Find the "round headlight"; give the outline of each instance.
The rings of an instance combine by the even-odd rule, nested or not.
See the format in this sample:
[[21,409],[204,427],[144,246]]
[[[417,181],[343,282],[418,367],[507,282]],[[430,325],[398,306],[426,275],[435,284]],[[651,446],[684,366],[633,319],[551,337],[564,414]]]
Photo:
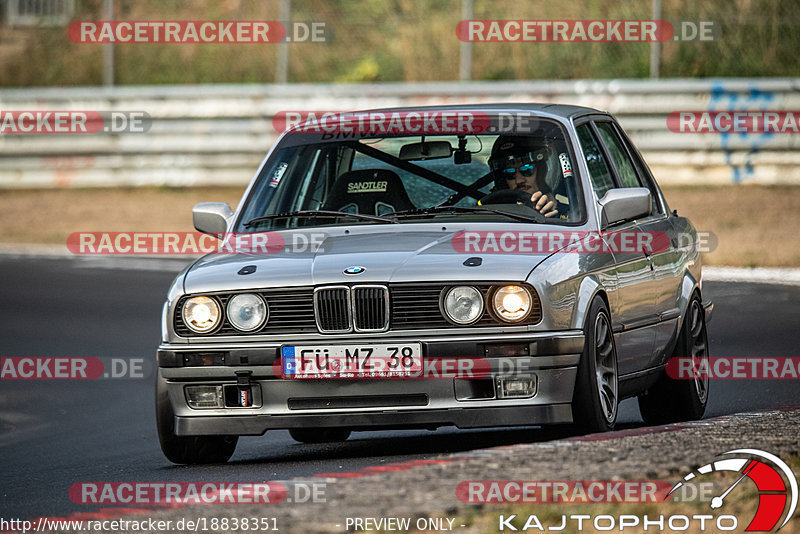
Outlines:
[[221,318],[219,305],[216,300],[205,296],[197,296],[189,299],[183,304],[182,311],[182,317],[185,325],[195,332],[200,333],[207,333],[213,330],[219,323]]
[[246,332],[253,331],[257,329],[263,325],[267,318],[268,310],[266,303],[260,296],[253,294],[245,293],[233,296],[228,302],[226,312],[227,317],[231,324],[238,330]]
[[498,317],[509,322],[518,322],[524,320],[529,314],[531,310],[531,294],[525,287],[511,285],[498,288],[494,293],[492,300],[493,308]]
[[473,323],[479,319],[483,312],[483,297],[479,290],[474,287],[468,286],[459,286],[450,289],[446,294],[444,301],[444,309],[449,319],[455,323],[464,325]]

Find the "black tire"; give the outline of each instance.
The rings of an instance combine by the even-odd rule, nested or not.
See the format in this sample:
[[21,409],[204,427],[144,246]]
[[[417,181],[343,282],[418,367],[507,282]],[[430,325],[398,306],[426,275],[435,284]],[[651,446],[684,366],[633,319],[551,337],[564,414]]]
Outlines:
[[174,413],[168,397],[165,379],[157,372],[155,397],[156,411],[156,419],[159,439],[162,451],[168,460],[176,464],[192,464],[223,463],[229,460],[235,450],[238,440],[238,436],[176,436],[174,428]]
[[[665,373],[654,386],[650,387],[646,394],[639,396],[638,403],[643,420],[649,425],[664,424],[701,419],[708,403],[709,381],[707,372],[696,372],[694,379],[673,379]],[[690,300],[676,345],[670,358],[692,358],[692,369],[708,369],[708,342],[704,311],[699,295],[694,294]]]
[[307,428],[300,428],[298,429],[290,429],[289,432],[292,438],[299,442],[311,444],[322,443],[329,443],[346,441],[352,432],[348,429],[336,428],[329,429]]
[[573,418],[577,431],[584,433],[606,432],[614,429],[617,417],[619,401],[619,388],[617,358],[613,335],[611,318],[607,306],[601,297],[597,296],[592,302],[584,325],[585,343],[578,369],[572,406]]

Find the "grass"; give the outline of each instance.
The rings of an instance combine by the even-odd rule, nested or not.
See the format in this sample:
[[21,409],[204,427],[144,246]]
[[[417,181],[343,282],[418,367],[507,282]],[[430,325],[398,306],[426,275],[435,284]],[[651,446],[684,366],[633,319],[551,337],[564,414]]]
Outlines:
[[143,188],[87,189],[9,190],[0,192],[0,243],[64,244],[69,233],[83,231],[193,231],[191,209],[197,202],[212,201],[226,201],[235,208],[244,191],[244,187],[180,188],[142,187]]
[[[70,232],[84,231],[193,231],[191,212],[193,204],[206,201],[224,201],[236,207],[245,187],[168,188],[143,187],[138,188],[92,189],[5,190],[0,193],[0,243],[64,244]],[[691,219],[698,230],[709,231],[718,237],[719,247],[704,257],[705,264],[711,265],[800,267],[800,235],[795,233],[800,226],[800,187],[747,186],[669,187],[664,190],[670,207]]]
[[[459,79],[461,41],[456,34],[456,26],[462,18],[462,0],[366,0],[358,2],[343,0],[293,0],[291,20],[326,23],[325,43],[293,42],[289,44],[288,81],[301,83],[394,81],[417,82]],[[746,77],[795,76],[800,35],[795,30],[800,18],[796,0],[674,0],[662,3],[662,20],[713,22],[720,34],[712,41],[681,42],[667,41],[661,45],[661,77]],[[189,43],[118,43],[114,48],[116,85],[274,82],[280,47],[271,44]],[[639,78],[649,76],[650,43],[578,42],[545,43],[539,42],[477,43],[471,45],[471,78],[477,80],[573,79],[596,78]],[[100,85],[103,79],[103,45],[72,42],[65,26],[5,26],[0,34],[0,87]],[[652,0],[563,0],[559,2],[521,2],[514,0],[474,0],[472,20],[561,20],[573,18],[609,20],[651,20]],[[196,0],[192,2],[142,0],[115,3],[112,19],[133,21],[156,20],[281,20],[280,2]],[[73,20],[104,21],[102,0],[76,1]]]
[[800,187],[749,186],[694,187],[668,188],[664,190],[670,208],[678,211],[679,215],[688,216],[698,230],[713,232],[718,239],[719,245],[715,251],[706,255],[704,261],[710,265],[726,265],[750,267],[761,266],[800,267],[800,236],[797,232],[800,227]]

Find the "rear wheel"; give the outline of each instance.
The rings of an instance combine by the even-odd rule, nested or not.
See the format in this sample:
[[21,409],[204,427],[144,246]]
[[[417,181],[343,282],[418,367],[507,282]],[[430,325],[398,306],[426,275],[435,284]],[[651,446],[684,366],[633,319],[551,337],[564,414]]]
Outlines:
[[289,432],[292,438],[299,442],[312,444],[313,443],[327,443],[346,441],[352,432],[350,430],[337,428],[329,429],[321,429],[313,428],[309,429],[303,428],[301,429],[290,429]]
[[157,373],[156,392],[156,419],[159,439],[162,450],[167,459],[176,464],[224,463],[233,455],[238,441],[238,436],[179,436],[175,434],[174,423],[174,413],[167,393],[166,380]]
[[585,336],[585,344],[578,370],[572,408],[574,421],[579,431],[587,433],[608,431],[614,428],[618,411],[619,395],[617,360],[609,311],[601,297],[595,297],[590,308],[584,328]]
[[690,358],[693,375],[692,379],[673,379],[665,373],[660,379],[645,395],[639,396],[638,401],[642,417],[647,424],[663,424],[700,419],[703,415],[707,406],[709,389],[708,364],[708,342],[704,311],[699,295],[694,294],[690,301],[681,331],[671,358]]

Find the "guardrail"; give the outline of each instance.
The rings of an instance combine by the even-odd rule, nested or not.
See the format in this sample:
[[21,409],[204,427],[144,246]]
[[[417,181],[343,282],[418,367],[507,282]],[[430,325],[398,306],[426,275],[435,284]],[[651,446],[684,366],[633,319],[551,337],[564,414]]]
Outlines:
[[0,111],[145,111],[152,119],[152,126],[146,133],[46,134],[0,134],[0,188],[28,188],[63,186],[214,185],[238,185],[247,183],[278,134],[271,120],[277,112],[291,110],[354,110],[380,107],[491,102],[558,102],[593,107],[613,112],[638,146],[661,183],[708,184],[745,183],[800,184],[800,134],[704,134],[674,133],[667,128],[667,116],[674,111],[800,110],[800,78],[786,79],[653,80],[591,80],[536,82],[451,82],[407,84],[350,84],[151,86],[103,88],[44,88],[0,90]]

